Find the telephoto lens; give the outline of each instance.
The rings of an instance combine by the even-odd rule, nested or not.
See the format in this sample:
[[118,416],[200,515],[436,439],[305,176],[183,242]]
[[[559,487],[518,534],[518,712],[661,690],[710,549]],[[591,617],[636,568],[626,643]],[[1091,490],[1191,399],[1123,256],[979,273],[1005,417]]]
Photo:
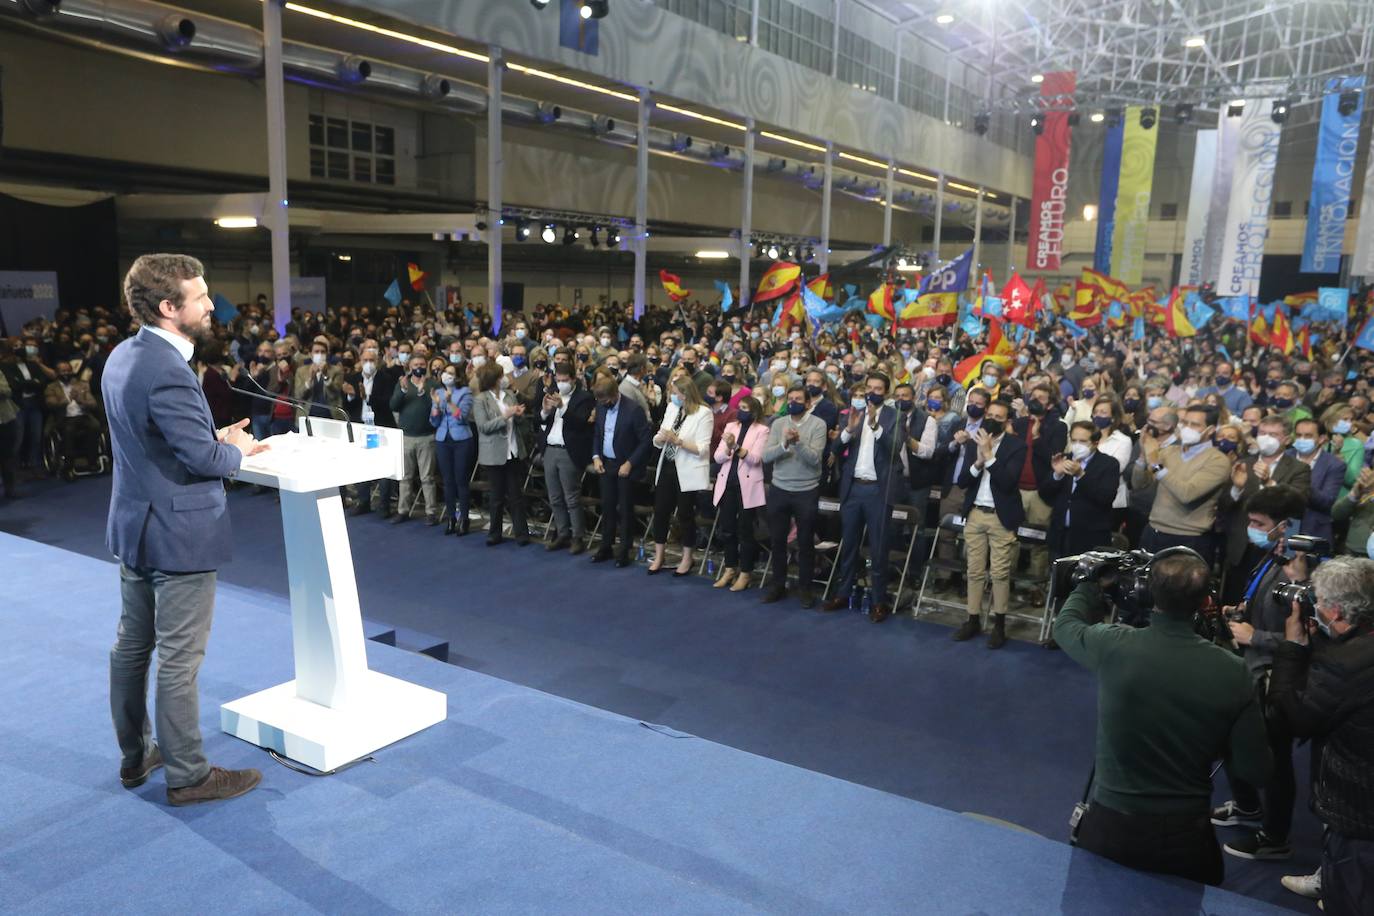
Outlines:
[[1290,607],[1293,602],[1297,602],[1300,610],[1300,616],[1304,619],[1311,619],[1315,614],[1315,586],[1310,583],[1302,583],[1290,582],[1277,585],[1272,592],[1273,598],[1285,607]]

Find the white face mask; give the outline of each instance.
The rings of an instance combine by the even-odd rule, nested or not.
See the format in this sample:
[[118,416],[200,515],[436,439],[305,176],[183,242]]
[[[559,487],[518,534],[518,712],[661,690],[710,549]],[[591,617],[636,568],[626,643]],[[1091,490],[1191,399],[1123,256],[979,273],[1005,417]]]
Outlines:
[[1183,445],[1190,446],[1198,443],[1201,439],[1201,433],[1190,427],[1181,427],[1178,432],[1179,438]]
[[361,365],[361,371],[363,376],[367,377],[371,377],[375,374],[376,368],[375,362],[371,361],[364,361]]
[[782,398],[786,393],[786,388],[780,385],[776,385],[771,388],[773,397],[778,398]]
[[326,360],[326,354],[320,353],[312,353],[311,360],[314,365],[319,366],[323,365]]
[[1256,440],[1261,455],[1265,457],[1271,457],[1278,452],[1281,446],[1280,440],[1272,435],[1261,433]]
[[487,361],[485,356],[479,355],[472,357],[471,362],[474,367],[482,367]]
[[1092,448],[1089,443],[1073,442],[1071,445],[1071,453],[1074,460],[1080,462],[1084,461],[1092,452]]
[[789,363],[791,368],[795,370],[799,368],[801,364],[800,358],[792,358]]
[[456,377],[452,374],[446,373],[441,376],[441,383],[446,387],[453,387],[456,382]]
[[527,333],[524,328],[517,328],[515,331],[516,338],[521,340],[525,339]]
[[607,336],[600,337],[600,345],[604,348],[608,348],[611,344],[611,338]]
[[573,390],[573,385],[571,381],[559,381],[557,384],[557,389],[560,395],[567,396]]

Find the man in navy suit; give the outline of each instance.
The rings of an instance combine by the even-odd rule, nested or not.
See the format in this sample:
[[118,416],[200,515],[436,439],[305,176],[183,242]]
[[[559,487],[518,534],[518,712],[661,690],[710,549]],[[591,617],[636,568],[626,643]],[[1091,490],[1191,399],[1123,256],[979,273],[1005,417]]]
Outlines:
[[886,598],[887,559],[886,534],[891,503],[894,496],[893,467],[900,469],[896,451],[906,446],[906,435],[897,431],[897,411],[884,404],[888,391],[888,378],[880,372],[868,375],[863,386],[855,386],[847,421],[837,441],[841,456],[839,475],[840,512],[843,532],[839,582],[834,597],[823,605],[824,611],[836,611],[846,606],[857,578],[862,534],[866,525],[871,559],[871,587],[872,601],[869,617],[872,622],[882,622],[892,613]]
[[[106,544],[120,562],[122,613],[111,657],[111,710],[122,757],[120,777],[125,788],[139,787],[165,761],[168,802],[183,805],[241,796],[257,785],[262,775],[255,769],[232,771],[209,765],[203,752],[199,723],[197,676],[210,632],[217,567],[231,555],[231,534],[222,479],[238,471],[243,458],[266,448],[244,431],[247,419],[217,430],[190,360],[196,342],[209,334],[212,306],[199,260],[183,255],[157,254],[138,257],[124,280],[125,299],[141,330],[120,344],[111,353],[101,380],[115,465]],[[158,653],[155,745],[146,706],[148,671],[154,647]]]
[[1005,402],[995,400],[988,403],[980,428],[964,445],[958,484],[965,490],[964,504],[968,594],[968,618],[953,637],[958,641],[968,640],[981,633],[981,613],[986,583],[991,573],[993,596],[993,629],[988,640],[988,648],[997,649],[1005,645],[1005,618],[1010,596],[1010,576],[1017,556],[1017,531],[1024,521],[1024,509],[1018,482],[1026,459],[1026,443],[1014,435],[1007,435],[1009,408]]
[[621,542],[615,561],[617,567],[628,567],[630,543],[633,538],[631,488],[634,480],[642,470],[650,448],[652,433],[647,416],[637,403],[621,394],[616,379],[604,375],[594,383],[593,391],[597,404],[592,446],[593,471],[599,475],[602,518],[602,545],[591,561],[598,563],[611,559],[618,527],[621,533]]
[[1069,431],[1069,455],[1055,454],[1051,460],[1052,473],[1038,486],[1041,497],[1052,506],[1048,538],[1048,552],[1057,557],[1071,556],[1109,545],[1111,539],[1112,507],[1118,488],[1121,470],[1116,458],[1098,451],[1101,432],[1091,421],[1077,421]]

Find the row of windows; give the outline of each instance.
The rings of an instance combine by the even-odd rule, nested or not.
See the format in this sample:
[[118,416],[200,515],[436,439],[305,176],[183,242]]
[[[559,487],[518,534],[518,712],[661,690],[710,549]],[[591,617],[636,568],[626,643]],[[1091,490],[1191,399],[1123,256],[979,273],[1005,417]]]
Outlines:
[[[759,47],[805,67],[830,75],[835,65],[837,79],[885,98],[893,98],[895,52],[841,27],[838,60],[834,56],[834,24],[829,17],[818,14],[790,0],[759,0]],[[741,40],[748,40],[751,12],[751,0],[657,0],[662,7],[675,14]],[[940,119],[945,119],[945,77],[904,59],[896,95],[898,104]],[[951,84],[948,121],[955,126],[972,132],[974,114],[983,107],[980,94],[957,84]],[[994,143],[1027,154],[1034,148],[1029,129],[1021,130],[1011,117],[994,117],[987,137]]]
[[395,143],[395,128],[363,121],[311,113],[309,119],[310,173],[312,178],[384,185],[394,185],[396,181]]

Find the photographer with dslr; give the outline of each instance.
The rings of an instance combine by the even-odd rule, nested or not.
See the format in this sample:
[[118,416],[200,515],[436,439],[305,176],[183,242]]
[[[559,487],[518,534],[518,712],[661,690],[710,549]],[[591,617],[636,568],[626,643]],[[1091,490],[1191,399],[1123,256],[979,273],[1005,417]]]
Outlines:
[[1117,569],[1111,554],[1085,554],[1074,577],[1080,580],[1054,623],[1054,638],[1068,655],[1099,675],[1096,757],[1089,804],[1077,826],[1076,845],[1127,866],[1216,885],[1224,878],[1224,864],[1209,815],[1214,760],[1229,760],[1235,773],[1254,785],[1267,783],[1272,765],[1261,709],[1242,660],[1196,634],[1195,618],[1211,597],[1208,564],[1189,548],[1171,548],[1156,555],[1149,566],[1147,594],[1138,596],[1141,605],[1154,605],[1149,627],[1139,629],[1119,624],[1090,624],[1108,611],[1102,588],[1116,585]]
[[[1339,556],[1321,565],[1313,572],[1311,589],[1291,603],[1292,612],[1285,622],[1285,640],[1275,648],[1269,702],[1294,735],[1312,738],[1319,749],[1312,776],[1312,809],[1325,826],[1320,890],[1325,913],[1346,916],[1374,913],[1374,560]],[[1316,644],[1308,649],[1309,629]]]
[[[1257,492],[1247,501],[1249,557],[1256,554],[1241,604],[1223,608],[1233,640],[1239,646],[1260,698],[1265,694],[1274,650],[1283,639],[1283,628],[1291,606],[1278,591],[1283,584],[1308,580],[1307,561],[1303,553],[1289,550],[1288,536],[1296,534],[1289,520],[1302,514],[1306,500],[1292,487],[1277,485]],[[1281,721],[1267,721],[1270,748],[1274,756],[1274,774],[1261,800],[1261,792],[1227,768],[1234,799],[1212,810],[1212,823],[1218,826],[1243,826],[1260,829],[1224,845],[1225,852],[1242,859],[1281,860],[1292,855],[1288,840],[1296,791],[1292,737]]]

